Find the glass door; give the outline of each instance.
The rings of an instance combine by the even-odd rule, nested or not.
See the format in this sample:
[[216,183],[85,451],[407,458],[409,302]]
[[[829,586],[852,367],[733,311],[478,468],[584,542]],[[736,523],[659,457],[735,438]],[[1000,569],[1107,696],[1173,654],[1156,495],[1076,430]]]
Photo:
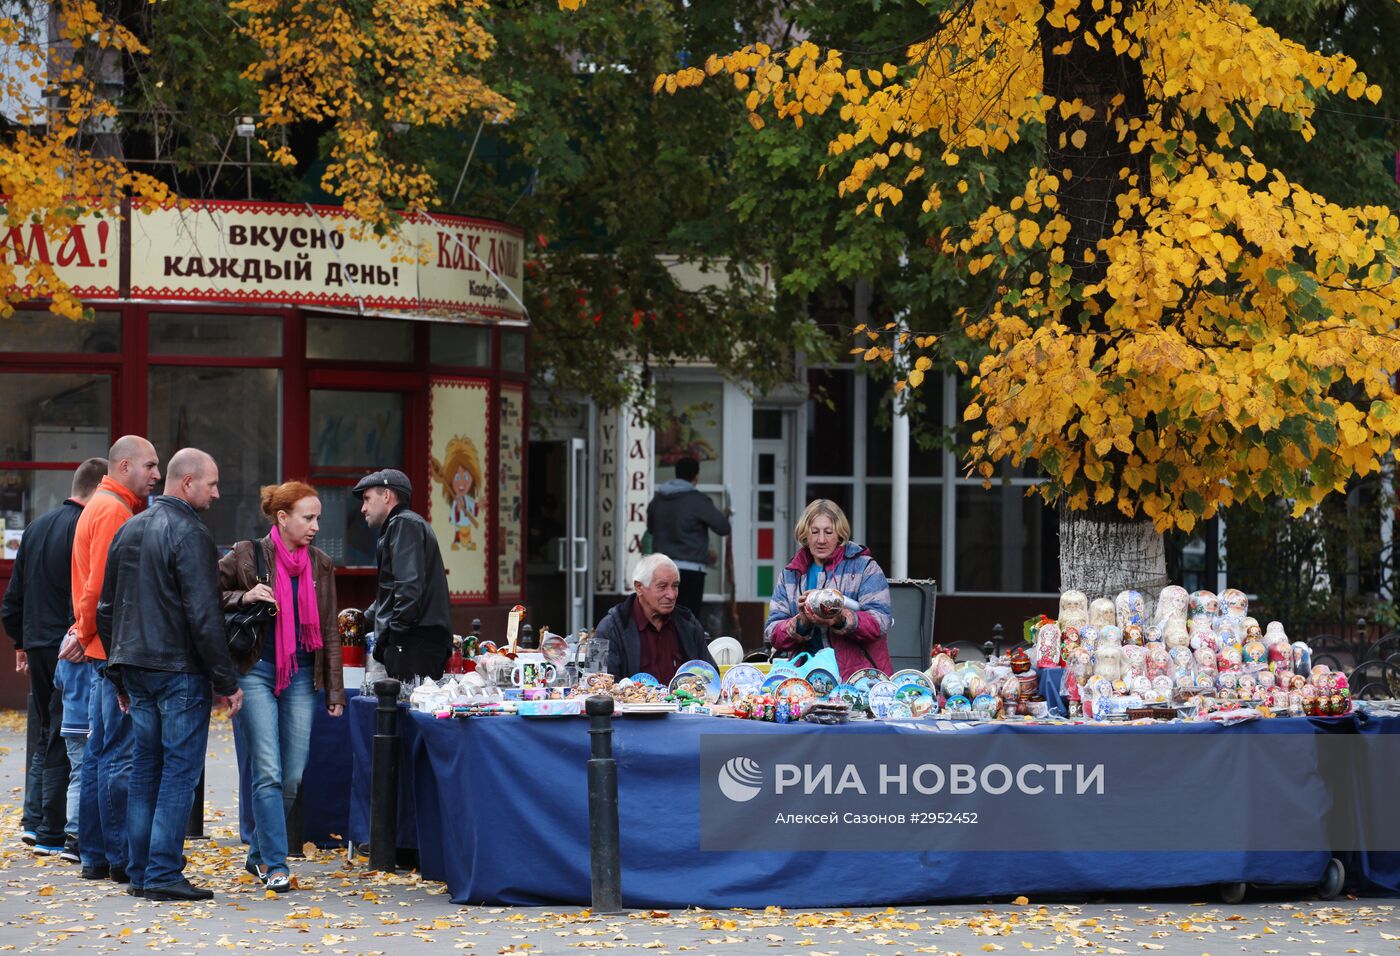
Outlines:
[[373,567],[375,563],[375,535],[360,515],[360,503],[350,491],[363,475],[382,468],[405,469],[404,434],[405,396],[401,392],[312,388],[309,402],[310,478],[320,491],[322,502],[321,530],[316,542],[340,567]]
[[587,584],[589,549],[587,533],[587,456],[585,439],[575,437],[559,440],[530,442],[529,485],[528,560],[530,619],[538,624],[573,633],[591,623],[587,619]]

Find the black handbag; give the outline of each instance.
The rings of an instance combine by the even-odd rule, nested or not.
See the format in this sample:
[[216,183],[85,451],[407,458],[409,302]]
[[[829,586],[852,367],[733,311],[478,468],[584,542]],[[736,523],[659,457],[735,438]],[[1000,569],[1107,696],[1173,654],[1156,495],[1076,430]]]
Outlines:
[[[224,611],[224,618],[228,651],[236,658],[245,658],[251,655],[259,637],[275,619],[277,608],[273,602],[259,601]],[[269,584],[261,543],[255,540],[252,544],[256,563],[256,583]]]

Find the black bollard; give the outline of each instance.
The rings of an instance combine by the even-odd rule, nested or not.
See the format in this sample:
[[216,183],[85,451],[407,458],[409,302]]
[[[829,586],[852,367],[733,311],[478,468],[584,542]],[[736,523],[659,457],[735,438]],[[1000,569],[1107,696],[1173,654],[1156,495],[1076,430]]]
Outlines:
[[622,906],[619,822],[616,760],[612,756],[612,718],[614,703],[611,697],[599,695],[588,697],[585,706],[590,723],[591,755],[588,765],[588,784],[592,911],[603,914],[621,912]]
[[201,839],[205,837],[204,822],[205,773],[202,771],[195,789],[190,812],[187,822],[186,837]]
[[397,809],[399,757],[398,712],[399,681],[387,678],[375,681],[373,689],[378,701],[376,730],[372,744],[372,758],[370,842],[369,862],[372,869],[388,872],[396,870]]

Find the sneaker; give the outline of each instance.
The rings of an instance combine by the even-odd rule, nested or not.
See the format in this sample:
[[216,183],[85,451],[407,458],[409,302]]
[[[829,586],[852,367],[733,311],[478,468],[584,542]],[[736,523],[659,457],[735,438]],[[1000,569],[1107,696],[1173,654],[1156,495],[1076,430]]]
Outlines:
[[290,873],[284,871],[269,872],[265,884],[268,889],[278,893],[286,892],[291,889]]
[[110,870],[108,864],[102,863],[103,864],[87,865],[83,866],[81,873],[82,878],[88,880],[108,880],[110,875]]
[[59,855],[60,859],[66,862],[75,863],[80,863],[80,857],[78,844],[76,839],[69,837],[65,842],[63,849]]
[[22,830],[21,836],[20,838],[22,843],[28,846],[34,846],[37,842],[37,833],[32,830]]
[[65,848],[61,846],[52,846],[35,843],[33,851],[36,856],[59,856]]

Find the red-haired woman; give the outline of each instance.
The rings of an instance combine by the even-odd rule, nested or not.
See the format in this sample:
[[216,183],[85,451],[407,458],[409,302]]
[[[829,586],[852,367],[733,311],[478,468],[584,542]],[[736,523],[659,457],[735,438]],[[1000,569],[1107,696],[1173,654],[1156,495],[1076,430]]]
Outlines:
[[[258,640],[247,657],[237,661],[245,704],[236,719],[249,753],[253,826],[245,868],[275,892],[290,889],[285,816],[299,789],[308,754],[318,690],[324,691],[327,710],[333,718],[342,715],[344,706],[341,649],[336,623],[334,578],[331,558],[312,545],[320,527],[321,503],[314,488],[304,482],[292,481],[261,489],[261,509],[273,526],[262,540],[240,542],[219,562],[225,609],[260,601],[275,602],[278,610],[273,623]],[[255,548],[262,548],[267,582],[259,582]]]

